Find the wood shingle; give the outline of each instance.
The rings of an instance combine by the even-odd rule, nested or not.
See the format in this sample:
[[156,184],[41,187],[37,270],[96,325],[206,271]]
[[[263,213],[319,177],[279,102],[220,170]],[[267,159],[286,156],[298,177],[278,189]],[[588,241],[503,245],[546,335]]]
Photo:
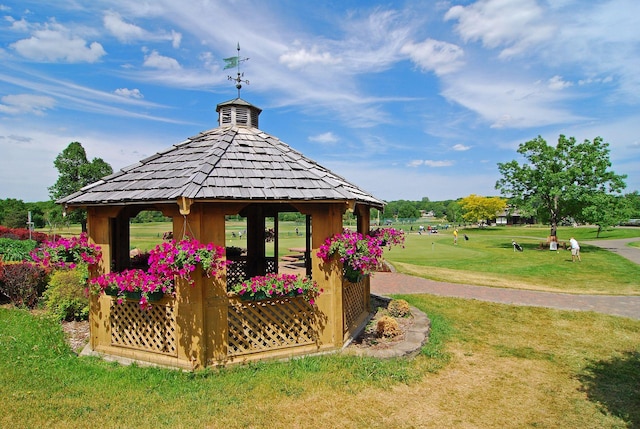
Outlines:
[[[86,206],[106,204],[144,204],[149,202],[168,201],[181,197],[212,200],[262,200],[285,201],[339,200],[359,202],[375,207],[382,207],[384,203],[351,183],[298,152],[285,143],[255,127],[231,124],[208,130],[135,163],[59,201],[70,206]],[[241,100],[240,106],[252,106]]]

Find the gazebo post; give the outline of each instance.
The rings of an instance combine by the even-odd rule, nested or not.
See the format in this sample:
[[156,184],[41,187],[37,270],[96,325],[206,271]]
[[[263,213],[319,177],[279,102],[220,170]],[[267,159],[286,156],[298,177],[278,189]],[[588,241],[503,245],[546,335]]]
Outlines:
[[328,265],[316,255],[317,251],[324,242],[326,238],[341,232],[343,227],[342,217],[347,207],[344,203],[323,204],[313,204],[310,208],[310,213],[313,219],[312,238],[312,251],[313,279],[323,291],[318,298],[316,302],[319,313],[326,321],[324,328],[319,330],[319,346],[324,347],[341,347],[343,338],[343,304],[342,281],[342,268],[337,256]]
[[[357,227],[358,231],[362,234],[368,234],[370,230],[370,207],[361,204],[357,204],[354,211],[355,211],[357,220]],[[370,287],[370,276],[367,276],[363,279],[365,287],[364,298],[364,307],[369,313],[371,310]]]
[[[102,273],[110,272],[111,261],[113,256],[113,247],[116,243],[112,243],[112,220],[119,214],[121,207],[91,207],[87,209],[87,230],[89,241],[101,247],[103,258],[99,265],[91,270],[90,277],[95,277]],[[109,346],[111,341],[111,332],[109,316],[110,314],[110,298],[103,295],[97,295],[90,294],[90,301],[89,326],[90,328],[90,346],[93,351],[100,345]]]

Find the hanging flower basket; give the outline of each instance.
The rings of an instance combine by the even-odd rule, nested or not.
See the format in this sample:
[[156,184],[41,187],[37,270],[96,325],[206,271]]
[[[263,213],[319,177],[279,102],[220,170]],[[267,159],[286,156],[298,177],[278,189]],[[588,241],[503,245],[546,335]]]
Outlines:
[[194,281],[190,274],[195,271],[197,266],[201,266],[205,274],[209,277],[216,277],[221,273],[230,262],[224,259],[224,248],[211,243],[204,245],[194,238],[186,237],[179,241],[172,240],[159,244],[149,252],[149,272],[161,278],[172,280],[175,275],[186,280],[193,286]]
[[343,265],[343,277],[353,283],[360,281],[362,277],[372,274],[382,262],[383,252],[383,246],[389,248],[394,245],[404,244],[404,232],[391,228],[386,228],[373,231],[368,235],[346,230],[341,233],[326,239],[317,252],[317,256],[327,263],[331,261],[334,255],[338,255],[340,261]]
[[347,264],[344,268],[344,278],[350,282],[353,283],[357,283],[361,281],[364,277],[365,275],[359,271],[355,270],[349,265]]
[[103,274],[90,280],[90,290],[96,294],[102,293],[116,297],[118,302],[122,303],[125,299],[134,299],[139,301],[141,307],[146,308],[150,306],[150,302],[158,301],[168,294],[175,294],[175,276],[188,280],[190,285],[194,284],[192,274],[200,265],[207,276],[217,276],[222,273],[228,262],[223,259],[224,251],[222,247],[211,244],[203,245],[197,239],[188,238],[178,241],[172,240],[158,245],[149,252],[149,266],[148,270],[136,269],[128,269],[121,272],[112,272]]
[[322,291],[312,279],[292,274],[278,274],[272,273],[264,276],[257,276],[235,285],[232,287],[232,291],[239,296],[241,300],[250,301],[257,301],[274,298],[283,297],[294,297],[300,295],[304,295],[311,305],[315,304],[315,299]]

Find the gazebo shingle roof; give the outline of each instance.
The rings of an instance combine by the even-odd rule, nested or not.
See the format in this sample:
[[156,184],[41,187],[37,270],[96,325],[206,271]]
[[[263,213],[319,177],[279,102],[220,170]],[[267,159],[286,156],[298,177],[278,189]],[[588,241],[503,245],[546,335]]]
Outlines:
[[127,167],[58,201],[71,206],[86,206],[102,204],[139,204],[171,201],[181,197],[197,200],[260,200],[287,201],[340,200],[360,202],[375,207],[382,207],[384,203],[293,149],[282,141],[254,127],[240,126],[234,124],[209,130]]

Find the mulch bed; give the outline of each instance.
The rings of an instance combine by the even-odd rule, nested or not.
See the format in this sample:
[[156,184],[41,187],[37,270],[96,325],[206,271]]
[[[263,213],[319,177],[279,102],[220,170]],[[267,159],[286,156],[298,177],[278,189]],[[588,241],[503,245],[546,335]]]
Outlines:
[[391,299],[380,297],[376,295],[371,295],[371,305],[373,316],[363,331],[349,346],[354,348],[361,349],[381,350],[389,348],[401,342],[405,339],[405,334],[412,325],[414,321],[413,317],[394,317],[398,323],[401,334],[390,338],[384,337],[379,337],[376,330],[378,320],[383,316],[390,316],[387,307]]

